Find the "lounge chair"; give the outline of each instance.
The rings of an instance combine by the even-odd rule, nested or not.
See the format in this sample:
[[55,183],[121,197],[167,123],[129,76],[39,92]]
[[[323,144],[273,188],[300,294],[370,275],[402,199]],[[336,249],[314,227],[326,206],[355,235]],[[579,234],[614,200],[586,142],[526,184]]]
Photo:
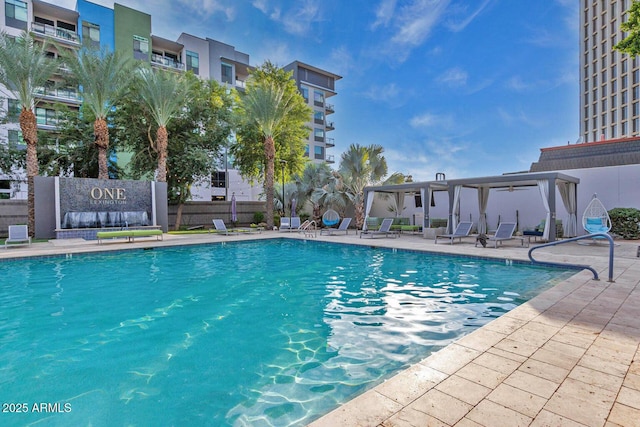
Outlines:
[[284,217],[286,218],[281,218],[281,222],[279,231],[298,231],[301,225],[300,218],[301,217],[290,217],[292,218]]
[[451,234],[436,235],[434,243],[438,244],[437,243],[439,238],[446,238],[450,240],[450,244],[453,244],[455,239],[459,239],[461,242],[463,237],[468,237],[472,228],[473,224],[472,222],[460,222],[457,226],[455,231]]
[[348,235],[348,228],[352,219],[353,218],[343,218],[338,228],[329,228],[321,229],[320,232],[321,235],[325,234],[328,235],[333,235],[340,232],[344,232],[346,236],[347,233]]
[[393,218],[384,218],[378,230],[363,230],[360,235],[360,239],[364,235],[371,237],[380,236],[386,237],[393,236],[394,238],[400,235],[395,231],[391,231],[391,227],[393,223]]
[[[494,248],[497,248],[498,243],[502,243],[504,241],[515,239],[513,235],[515,231],[517,224],[515,223],[500,223],[494,235],[486,237],[488,242],[494,242]],[[524,238],[520,237],[521,243],[524,246]],[[476,240],[476,247],[478,243]]]
[[241,234],[246,233],[261,232],[261,228],[239,227],[228,229],[222,219],[213,219],[212,221],[215,228],[208,231],[227,235],[234,234]]
[[28,234],[28,225],[8,225],[8,236],[5,242],[5,250],[9,244],[25,244],[31,245],[31,238]]

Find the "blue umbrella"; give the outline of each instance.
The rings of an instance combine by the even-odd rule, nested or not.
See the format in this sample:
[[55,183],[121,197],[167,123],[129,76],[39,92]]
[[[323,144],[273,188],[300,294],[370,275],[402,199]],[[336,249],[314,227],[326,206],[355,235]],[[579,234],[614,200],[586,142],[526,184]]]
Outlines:
[[233,222],[237,222],[237,213],[236,202],[235,193],[232,194],[231,203],[231,221]]

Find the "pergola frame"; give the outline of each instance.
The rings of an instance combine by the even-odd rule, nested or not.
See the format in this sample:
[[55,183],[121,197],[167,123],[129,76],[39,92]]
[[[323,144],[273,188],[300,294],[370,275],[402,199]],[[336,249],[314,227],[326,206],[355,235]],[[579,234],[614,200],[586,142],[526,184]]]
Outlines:
[[[557,216],[556,185],[560,190],[562,200],[569,214],[566,237],[574,237],[577,233],[577,189],[580,179],[569,175],[557,172],[538,172],[536,173],[518,173],[493,176],[434,181],[405,183],[396,185],[370,186],[364,188],[365,204],[365,223],[362,228],[366,229],[366,218],[369,214],[375,192],[388,193],[395,193],[420,192],[423,202],[424,223],[422,228],[427,228],[429,224],[429,202],[433,191],[447,191],[449,196],[448,233],[452,233],[457,224],[460,202],[460,189],[465,188],[475,188],[478,192],[479,204],[486,209],[490,189],[507,189],[523,187],[538,187],[547,213],[543,238],[551,242],[556,240],[556,228],[549,225],[554,224]],[[483,230],[479,220],[479,232],[486,232],[486,219]],[[480,218],[483,219],[483,210],[481,206]]]

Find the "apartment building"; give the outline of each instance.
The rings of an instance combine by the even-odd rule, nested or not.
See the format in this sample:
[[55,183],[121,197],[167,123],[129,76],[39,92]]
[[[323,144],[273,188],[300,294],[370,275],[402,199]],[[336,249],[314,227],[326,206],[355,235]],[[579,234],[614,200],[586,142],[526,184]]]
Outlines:
[[625,37],[626,33],[621,30],[620,25],[627,20],[627,12],[633,0],[580,0],[579,18],[580,22],[580,136],[581,142],[592,142],[640,135],[640,63],[638,57],[631,57],[614,49],[615,45]]
[[[177,72],[191,71],[201,78],[214,80],[243,91],[251,69],[249,54],[237,51],[234,46],[209,38],[201,38],[184,32],[175,41],[152,34],[152,15],[117,3],[111,9],[85,0],[77,0],[76,10],[69,10],[41,0],[5,0],[4,18],[0,28],[11,34],[18,35],[24,30],[29,30],[42,39],[51,38],[67,48],[79,49],[82,43],[88,43],[114,51],[118,51],[135,59],[148,62],[152,67]],[[291,71],[301,92],[315,112],[308,125],[312,130],[306,152],[312,161],[334,163],[333,155],[327,154],[327,149],[334,146],[333,139],[326,134],[334,129],[333,122],[326,119],[334,110],[333,105],[324,101],[335,94],[335,81],[342,77],[309,65],[296,61],[284,68]],[[233,160],[225,151],[219,162],[220,168],[210,179],[199,183],[192,190],[193,200],[228,200],[234,192],[237,200],[257,200],[263,190],[243,180],[238,171],[233,168]],[[55,132],[56,126],[55,110],[50,108],[51,102],[63,102],[78,108],[81,102],[76,88],[55,89],[43,88],[43,99],[36,107],[39,128]],[[26,184],[0,175],[0,197],[13,198],[26,198]],[[21,136],[17,122],[0,126],[0,139],[20,141]],[[131,160],[131,153],[118,151],[116,160],[121,168]],[[4,100],[4,109],[10,112],[16,109],[14,100]],[[54,51],[51,57],[55,57],[59,54]]]

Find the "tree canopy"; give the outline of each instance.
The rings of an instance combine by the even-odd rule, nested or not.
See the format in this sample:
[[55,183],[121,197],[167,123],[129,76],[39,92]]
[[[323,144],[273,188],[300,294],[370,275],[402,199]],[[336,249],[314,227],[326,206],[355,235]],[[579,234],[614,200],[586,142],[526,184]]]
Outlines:
[[620,29],[628,33],[628,35],[613,47],[618,50],[626,53],[632,56],[640,55],[640,1],[634,0],[627,13],[627,21],[620,24]]

